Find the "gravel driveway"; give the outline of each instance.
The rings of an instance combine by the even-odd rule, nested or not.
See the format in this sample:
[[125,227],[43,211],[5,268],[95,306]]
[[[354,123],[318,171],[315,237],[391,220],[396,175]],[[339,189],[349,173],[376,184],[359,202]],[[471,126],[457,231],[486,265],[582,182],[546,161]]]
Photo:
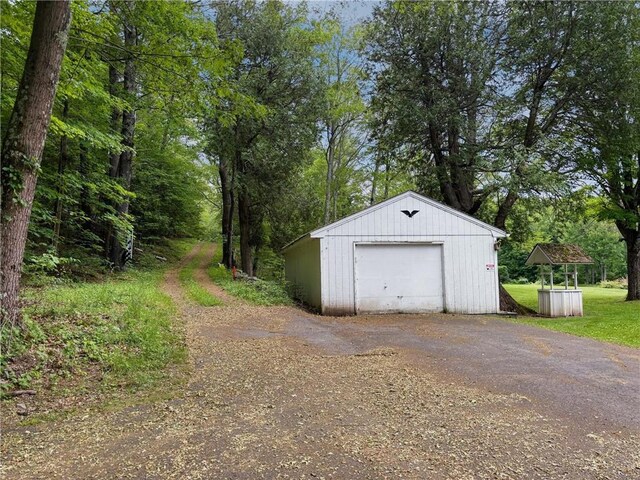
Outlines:
[[199,307],[185,301],[174,271],[167,278],[166,290],[181,306],[190,352],[190,379],[183,393],[175,398],[123,409],[75,416],[70,419],[7,431],[3,440],[3,478],[27,479],[150,478],[254,479],[259,478],[413,479],[520,478],[640,478],[639,399],[640,360],[638,351],[484,317],[448,315],[323,318],[291,307],[255,307],[230,298],[208,282],[202,270],[196,278],[226,303],[221,307]]
[[374,348],[389,347],[406,351],[415,365],[465,384],[500,393],[522,395],[530,399],[533,407],[578,421],[581,426],[589,428],[616,428],[623,429],[640,427],[640,350],[482,316],[442,315],[391,315],[344,318],[328,318],[297,315],[289,326],[287,333],[335,354],[358,354]]

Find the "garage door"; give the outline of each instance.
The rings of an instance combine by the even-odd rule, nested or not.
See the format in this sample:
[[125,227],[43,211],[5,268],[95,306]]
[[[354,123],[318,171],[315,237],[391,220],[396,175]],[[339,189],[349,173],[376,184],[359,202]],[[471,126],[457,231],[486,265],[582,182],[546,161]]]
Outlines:
[[398,312],[403,313],[438,312],[443,310],[443,282],[441,245],[409,244],[362,244],[355,247],[355,283],[356,309],[358,313]]

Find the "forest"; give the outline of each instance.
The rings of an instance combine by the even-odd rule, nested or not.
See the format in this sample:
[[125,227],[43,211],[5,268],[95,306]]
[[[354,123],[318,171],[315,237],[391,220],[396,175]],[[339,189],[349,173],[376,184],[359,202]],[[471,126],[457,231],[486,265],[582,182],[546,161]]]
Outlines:
[[628,289],[627,300],[640,299],[640,13],[635,2],[418,2],[390,1],[366,4],[366,16],[344,15],[353,5],[250,0],[162,2],[132,0],[39,2],[2,0],[1,38],[2,42],[2,325],[20,325],[19,284],[45,276],[76,281],[111,275],[126,268],[145,247],[188,236],[221,244],[221,263],[257,277],[282,280],[281,247],[306,232],[411,188],[510,233],[499,254],[501,281],[527,283],[536,280],[536,271],[523,264],[536,242],[556,241],[579,244],[596,262],[580,273],[588,283],[615,282]]

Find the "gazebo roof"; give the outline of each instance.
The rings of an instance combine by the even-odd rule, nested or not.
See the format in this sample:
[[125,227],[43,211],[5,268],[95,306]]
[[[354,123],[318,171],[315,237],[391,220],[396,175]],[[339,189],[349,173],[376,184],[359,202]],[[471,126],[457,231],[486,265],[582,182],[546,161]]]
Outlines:
[[543,264],[552,265],[575,264],[592,264],[593,260],[578,246],[573,244],[545,243],[539,243],[533,249],[526,261],[527,265]]

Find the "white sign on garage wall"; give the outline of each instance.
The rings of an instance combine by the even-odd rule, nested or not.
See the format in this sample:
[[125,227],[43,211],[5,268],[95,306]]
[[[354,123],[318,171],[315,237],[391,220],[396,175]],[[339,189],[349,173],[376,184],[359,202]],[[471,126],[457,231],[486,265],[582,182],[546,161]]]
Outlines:
[[486,270],[489,271],[494,271],[495,269],[495,264],[491,263],[487,263],[486,266]]

